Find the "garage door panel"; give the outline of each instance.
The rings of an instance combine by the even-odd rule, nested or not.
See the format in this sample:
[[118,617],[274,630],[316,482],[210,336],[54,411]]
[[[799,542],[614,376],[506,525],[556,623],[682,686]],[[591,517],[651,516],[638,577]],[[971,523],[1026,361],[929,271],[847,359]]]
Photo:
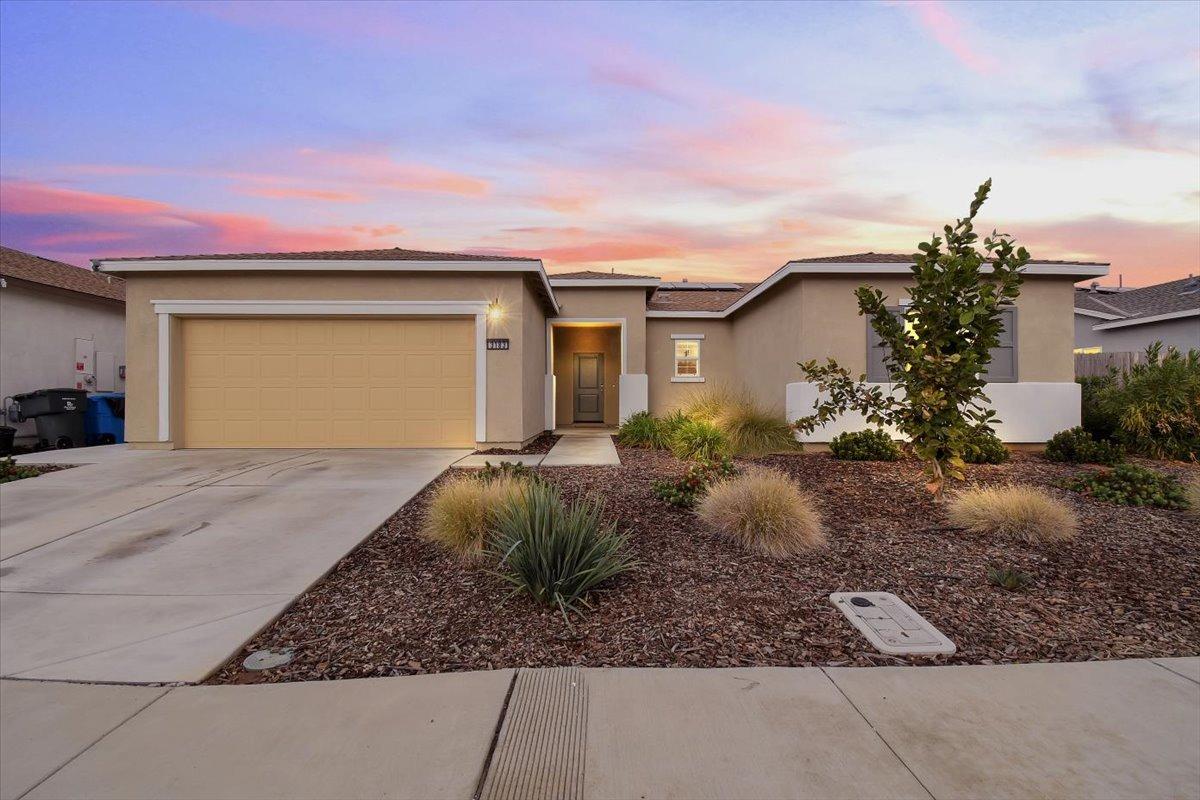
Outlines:
[[181,428],[185,447],[370,447],[469,446],[474,443],[474,380],[475,336],[473,319],[183,319],[183,388]]

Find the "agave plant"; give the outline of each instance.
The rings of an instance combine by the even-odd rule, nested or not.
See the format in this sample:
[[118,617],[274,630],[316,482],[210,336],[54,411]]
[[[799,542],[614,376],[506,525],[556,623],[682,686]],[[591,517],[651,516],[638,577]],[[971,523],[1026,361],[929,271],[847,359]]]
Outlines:
[[1032,583],[1034,579],[1032,575],[1013,568],[992,566],[988,568],[987,575],[988,583],[1012,591],[1020,590]]
[[580,605],[587,606],[586,595],[599,584],[630,569],[636,563],[626,550],[627,537],[617,532],[615,522],[602,520],[602,504],[593,498],[564,505],[557,487],[535,482],[519,497],[507,503],[498,511],[488,550],[498,563],[497,574],[515,587],[513,593],[527,592],[536,600],[559,609],[566,620],[568,611],[581,612]]

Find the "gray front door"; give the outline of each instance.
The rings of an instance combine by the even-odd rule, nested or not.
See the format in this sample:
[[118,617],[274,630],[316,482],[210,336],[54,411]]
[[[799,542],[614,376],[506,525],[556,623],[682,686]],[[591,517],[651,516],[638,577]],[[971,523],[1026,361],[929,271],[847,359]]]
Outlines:
[[575,357],[574,410],[574,422],[604,422],[604,355],[599,353],[577,353]]

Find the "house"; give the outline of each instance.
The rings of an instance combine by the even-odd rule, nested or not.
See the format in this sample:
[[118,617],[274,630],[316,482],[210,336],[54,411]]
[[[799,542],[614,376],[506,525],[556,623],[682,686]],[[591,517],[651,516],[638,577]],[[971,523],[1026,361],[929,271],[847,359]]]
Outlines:
[[1104,287],[1095,282],[1088,288],[1077,288],[1075,292],[1075,352],[1080,353],[1141,352],[1156,341],[1183,351],[1200,347],[1200,277],[1189,277],[1136,289]]
[[[125,317],[125,283],[121,278],[50,260],[7,247],[0,247],[0,394],[6,407],[11,396],[39,389],[72,387],[96,391],[120,391],[124,389]],[[21,423],[0,421],[17,428],[17,441],[35,438],[35,423],[31,420]]]
[[[881,355],[856,307],[854,288],[869,281],[902,304],[910,277],[910,256],[871,253],[790,261],[758,284],[665,282],[654,276],[597,272],[547,274],[538,259],[396,250],[151,257],[95,260],[96,271],[127,278],[128,400],[125,436],[139,447],[458,447],[519,445],[547,429],[569,424],[615,424],[638,411],[664,412],[704,383],[743,386],[761,402],[793,417],[805,413],[816,393],[803,379],[796,362],[828,356],[880,380]],[[1105,264],[1045,261],[1032,264],[995,358],[989,396],[1004,420],[1000,433],[1012,442],[1039,442],[1079,421],[1079,395],[1073,372],[1071,313],[1075,281],[1107,274]],[[805,439],[824,442],[837,431],[831,427]]]

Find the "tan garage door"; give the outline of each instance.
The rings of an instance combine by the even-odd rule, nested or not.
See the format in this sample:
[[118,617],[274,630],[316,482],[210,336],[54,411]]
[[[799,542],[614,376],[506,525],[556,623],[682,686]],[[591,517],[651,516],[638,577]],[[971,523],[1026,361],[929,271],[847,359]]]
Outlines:
[[181,321],[183,447],[315,447],[324,448],[473,446],[475,439],[475,343],[473,319],[188,318]]

